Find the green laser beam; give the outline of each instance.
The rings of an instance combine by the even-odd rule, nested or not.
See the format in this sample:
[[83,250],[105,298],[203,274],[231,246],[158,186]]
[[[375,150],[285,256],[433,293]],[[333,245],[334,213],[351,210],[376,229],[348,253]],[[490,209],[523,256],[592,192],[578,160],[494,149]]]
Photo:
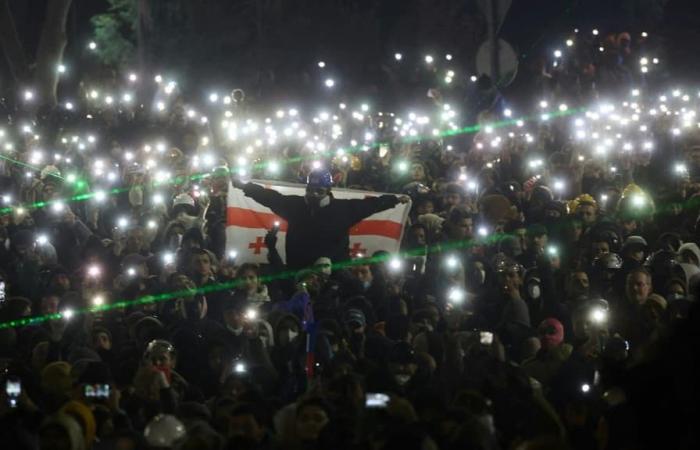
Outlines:
[[[340,270],[359,265],[376,264],[387,261],[394,257],[407,258],[451,251],[485,245],[492,245],[511,235],[506,233],[496,233],[480,240],[472,239],[435,244],[426,249],[418,248],[394,254],[379,255],[370,257],[352,259],[331,264],[332,270]],[[203,294],[233,289],[243,282],[235,280],[230,282],[213,284],[193,289],[182,290],[154,295],[147,295],[131,300],[120,300],[107,304],[76,309],[71,311],[69,318],[74,315],[108,311],[146,304],[158,303],[196,294]],[[51,320],[61,319],[66,317],[65,311],[61,313],[33,316],[4,322],[0,322],[0,329],[14,328],[38,324]],[[258,277],[264,283],[285,279],[294,279],[299,273],[315,268],[312,266],[306,269],[296,270],[288,270],[277,273]]]
[[[17,160],[14,159],[4,155],[0,154],[0,159],[3,159],[17,165],[31,169],[38,172],[41,172],[41,168],[36,167],[21,161]],[[65,180],[65,178],[60,175],[52,173],[48,173],[47,175],[50,176],[63,180]]]
[[[517,119],[504,120],[483,125],[477,124],[454,130],[446,130],[437,135],[409,136],[401,137],[398,141],[405,143],[418,142],[422,140],[476,133],[486,128],[496,129],[518,124],[520,122],[527,122],[542,119],[542,115],[538,117],[528,116]],[[327,150],[319,154],[300,156],[289,158],[280,162],[286,165],[309,160],[315,160],[321,157],[330,157],[336,152],[341,150],[350,154],[362,152],[391,142],[375,142],[371,144],[359,145],[333,150]],[[5,215],[11,213],[19,208],[23,208],[27,210],[37,209],[49,206],[54,203],[70,203],[88,200],[94,198],[97,192],[91,192],[74,196],[67,199],[58,199],[46,202],[36,202],[28,205],[0,208],[0,215]],[[203,172],[183,177],[179,177],[163,182],[154,182],[154,186],[181,183],[188,180],[198,180],[209,176],[211,172]],[[557,111],[550,113],[542,113],[550,118],[557,118],[576,114],[585,110],[585,108],[578,108],[565,111]],[[20,161],[0,155],[0,157],[14,163],[39,171],[40,170]],[[253,169],[265,169],[272,163],[270,161],[252,164]],[[111,195],[128,191],[132,186],[128,188],[116,188],[105,193]],[[52,175],[64,180],[66,179],[58,175]],[[232,169],[230,173],[236,173]]]

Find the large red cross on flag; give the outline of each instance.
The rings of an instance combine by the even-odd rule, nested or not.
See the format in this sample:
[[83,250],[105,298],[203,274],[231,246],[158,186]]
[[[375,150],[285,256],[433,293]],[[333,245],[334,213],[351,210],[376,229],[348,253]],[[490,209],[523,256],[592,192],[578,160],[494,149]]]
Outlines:
[[[277,249],[284,261],[285,257],[285,242],[287,227],[286,222],[276,215],[268,208],[245,196],[242,190],[229,187],[227,206],[226,252],[237,251],[239,262],[267,263],[267,255],[264,240],[265,233],[278,221],[280,229],[278,235]],[[366,256],[380,250],[391,252],[398,252],[402,237],[403,229],[410,207],[410,203],[398,205],[394,208],[377,213],[360,222],[350,229],[349,234],[350,247],[348,252],[354,256],[359,252]],[[257,184],[273,189],[284,195],[304,195],[305,186],[277,182],[253,180]],[[333,196],[339,199],[351,199],[382,195],[382,193],[333,188]]]

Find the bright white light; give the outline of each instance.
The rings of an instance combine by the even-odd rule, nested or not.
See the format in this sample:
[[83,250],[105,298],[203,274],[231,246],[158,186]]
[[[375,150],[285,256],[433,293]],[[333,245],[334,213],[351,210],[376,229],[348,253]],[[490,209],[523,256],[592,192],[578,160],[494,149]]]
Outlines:
[[36,239],[36,243],[39,245],[44,245],[48,244],[49,241],[47,236],[45,235],[38,235]]
[[215,103],[218,101],[219,97],[220,96],[216,93],[214,92],[209,94],[209,101],[213,103]]
[[589,392],[591,388],[589,384],[585,383],[581,385],[581,390],[583,393],[587,393]]
[[455,303],[458,304],[463,302],[466,296],[466,292],[462,289],[457,287],[453,287],[448,291],[447,298],[451,303]]
[[449,269],[455,269],[458,267],[459,263],[458,259],[454,256],[449,256],[446,260],[446,264]]
[[101,271],[100,267],[96,265],[91,265],[93,266],[88,267],[87,274],[92,277],[96,277],[100,276],[101,272]]
[[601,308],[596,308],[591,314],[591,318],[594,322],[598,323],[602,323],[606,320],[607,316],[607,314],[605,310]]
[[132,267],[129,267],[126,272],[128,276],[132,277],[136,275],[136,269]]
[[570,47],[574,45],[574,41],[570,39],[569,38],[566,42],[566,44],[569,48]]
[[512,111],[509,109],[505,109],[503,113],[505,117],[511,117],[512,115]]
[[23,95],[25,101],[30,101],[34,99],[34,95],[33,91],[29,90],[25,90]]
[[389,267],[392,271],[396,271],[395,272],[400,270],[402,266],[402,262],[400,258],[396,257],[392,257],[389,261]]
[[450,54],[446,54],[445,56],[446,60],[451,61],[453,58],[454,57]]
[[52,204],[52,210],[57,213],[61,212],[64,210],[65,206],[61,201],[57,201],[53,203]]
[[155,229],[157,228],[157,224],[156,221],[152,220],[149,220],[147,223],[147,228],[150,229]]
[[104,303],[104,299],[101,295],[97,295],[93,298],[92,302],[93,306],[102,306]]
[[319,61],[318,63],[318,67],[321,68],[325,68],[326,64],[324,61]]
[[105,191],[101,190],[94,192],[93,198],[94,198],[96,202],[101,203],[105,201],[107,197],[107,195]]
[[333,79],[329,78],[324,81],[326,87],[331,88],[335,86],[335,82]]
[[135,72],[134,74],[133,72],[129,74],[128,78],[130,82],[134,82],[138,80],[138,77]]
[[245,312],[245,318],[248,320],[253,320],[257,319],[258,315],[258,311],[256,309],[250,308]]
[[235,250],[232,250],[228,252],[228,255],[229,259],[236,259],[238,254],[239,253]]
[[117,226],[120,228],[126,228],[129,222],[127,218],[123,217],[122,217],[117,220]]
[[563,190],[565,186],[564,182],[560,180],[556,180],[553,185],[554,189],[558,191],[562,191]]
[[245,373],[246,371],[246,365],[240,362],[236,362],[234,366],[234,372],[237,373]]
[[61,312],[61,317],[65,319],[66,320],[70,320],[74,315],[75,314],[73,310],[71,309],[65,309],[65,310]]
[[401,61],[403,57],[401,53],[395,53],[394,56],[395,60],[400,61]]
[[57,72],[60,73],[65,73],[66,71],[66,66],[62,64],[58,64],[57,68]]
[[486,237],[488,234],[488,230],[486,227],[482,226],[478,228],[478,234],[483,237]]
[[562,56],[562,51],[560,50],[555,50],[554,53],[554,57],[557,58],[561,58]]
[[97,49],[97,45],[94,41],[90,41],[88,45],[88,48],[91,50],[95,50]]
[[597,36],[599,33],[600,32],[596,29],[593,29],[592,32],[593,35]]
[[267,171],[273,174],[274,174],[278,173],[280,168],[278,162],[273,160],[274,161],[269,161],[267,165]]
[[173,253],[169,252],[167,252],[162,255],[163,263],[167,265],[171,264],[175,261],[175,257]]
[[432,64],[434,62],[434,58],[430,55],[426,55],[424,59],[427,64]]

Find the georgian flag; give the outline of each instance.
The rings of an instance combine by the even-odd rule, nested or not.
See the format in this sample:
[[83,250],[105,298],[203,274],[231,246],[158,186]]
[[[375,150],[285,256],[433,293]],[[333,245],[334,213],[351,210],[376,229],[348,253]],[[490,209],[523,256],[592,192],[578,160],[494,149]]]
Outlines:
[[[267,263],[267,252],[264,240],[266,233],[274,226],[275,222],[279,222],[277,251],[285,261],[285,242],[287,227],[286,222],[276,215],[268,208],[263,206],[244,194],[242,190],[229,186],[227,203],[226,253],[236,251],[238,262]],[[394,252],[399,250],[404,227],[410,208],[410,203],[403,204],[399,203],[393,208],[374,214],[352,227],[349,232],[350,256],[364,255],[368,256],[379,250]],[[289,184],[276,181],[251,180],[255,183],[267,188],[273,189],[284,195],[305,195],[305,185]],[[333,196],[338,199],[349,199],[370,197],[382,195],[383,193],[333,188]]]

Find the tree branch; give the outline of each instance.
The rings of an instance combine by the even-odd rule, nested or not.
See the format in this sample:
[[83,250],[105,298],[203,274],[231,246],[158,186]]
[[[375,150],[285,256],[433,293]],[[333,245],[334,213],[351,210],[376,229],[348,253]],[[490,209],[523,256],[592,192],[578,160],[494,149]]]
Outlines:
[[14,80],[18,83],[27,80],[30,72],[26,54],[20,40],[16,29],[14,20],[10,9],[8,0],[0,0],[0,45],[4,53]]
[[61,62],[67,42],[66,23],[72,0],[48,0],[46,15],[37,51],[35,81],[40,100],[43,105],[53,107],[57,104],[56,92],[58,83],[57,65]]

